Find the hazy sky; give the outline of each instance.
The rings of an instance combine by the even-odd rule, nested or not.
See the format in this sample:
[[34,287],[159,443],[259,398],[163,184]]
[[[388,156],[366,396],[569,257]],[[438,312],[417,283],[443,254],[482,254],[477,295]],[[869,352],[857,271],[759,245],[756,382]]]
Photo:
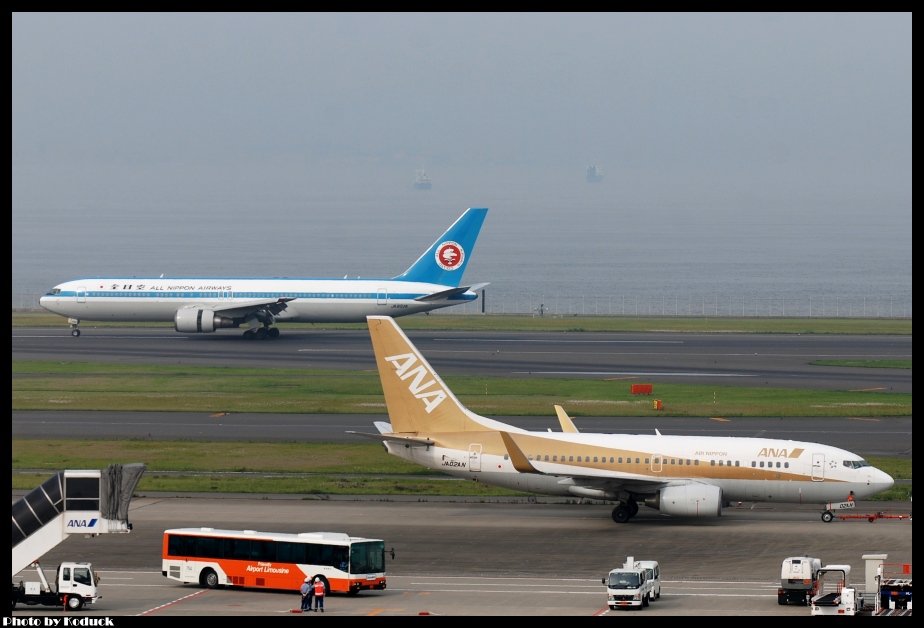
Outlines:
[[482,199],[497,190],[550,192],[571,179],[581,180],[587,164],[597,163],[621,197],[671,202],[700,198],[706,201],[801,197],[829,204],[883,202],[910,215],[912,146],[912,17],[910,13],[812,14],[462,13],[176,14],[13,13],[12,18],[12,204],[15,212],[53,205],[145,198],[154,201],[291,198],[306,194],[335,196],[345,190],[371,196],[408,185],[416,168],[424,166],[442,187]]
[[[912,284],[912,13],[650,13],[203,13],[13,13],[12,20],[12,281],[14,304],[36,302],[38,294],[67,279],[99,275],[389,277],[401,273],[466,206],[491,208],[465,280],[491,283],[490,308],[512,301],[527,311],[549,295],[598,299],[685,302],[785,299],[805,305],[824,299],[862,313],[871,301],[910,315]],[[432,191],[413,190],[414,172],[422,166],[431,174]],[[602,183],[586,183],[584,170],[592,163],[603,169]]]

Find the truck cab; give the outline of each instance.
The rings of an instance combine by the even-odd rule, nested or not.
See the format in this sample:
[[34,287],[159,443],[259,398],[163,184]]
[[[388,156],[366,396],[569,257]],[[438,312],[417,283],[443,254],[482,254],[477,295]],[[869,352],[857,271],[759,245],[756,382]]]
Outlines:
[[39,580],[21,582],[13,585],[11,604],[14,609],[19,602],[30,606],[36,605],[65,607],[69,610],[78,610],[86,604],[95,604],[100,598],[98,587],[98,576],[89,562],[62,562],[57,569],[54,586],[50,586],[39,563],[33,563]]
[[622,567],[612,569],[606,577],[602,579],[602,583],[606,586],[607,604],[610,609],[638,607],[647,607],[651,599],[652,591],[652,582],[647,576],[646,568],[637,567],[633,557],[629,557]]

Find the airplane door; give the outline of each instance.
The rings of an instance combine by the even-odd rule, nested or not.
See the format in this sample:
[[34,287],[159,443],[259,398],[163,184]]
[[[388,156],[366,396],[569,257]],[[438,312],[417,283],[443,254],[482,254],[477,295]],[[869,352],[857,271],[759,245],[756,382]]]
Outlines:
[[481,470],[482,444],[472,443],[469,447],[469,470],[473,472],[480,472]]
[[823,453],[812,453],[812,481],[823,481],[825,476],[824,474],[825,456]]
[[652,462],[650,468],[652,472],[656,473],[660,473],[662,470],[663,460],[663,456],[655,453],[652,457]]
[[387,305],[387,301],[388,297],[387,293],[387,289],[383,288],[379,288],[377,292],[377,305]]
[[86,287],[81,286],[76,289],[76,295],[77,303],[86,303],[86,295],[87,291]]

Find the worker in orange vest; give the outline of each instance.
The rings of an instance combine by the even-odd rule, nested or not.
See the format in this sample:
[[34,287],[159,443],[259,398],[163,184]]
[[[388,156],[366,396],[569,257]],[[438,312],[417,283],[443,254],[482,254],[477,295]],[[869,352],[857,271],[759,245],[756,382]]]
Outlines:
[[324,612],[324,604],[325,586],[319,577],[316,577],[314,581],[314,588],[315,608],[316,612]]

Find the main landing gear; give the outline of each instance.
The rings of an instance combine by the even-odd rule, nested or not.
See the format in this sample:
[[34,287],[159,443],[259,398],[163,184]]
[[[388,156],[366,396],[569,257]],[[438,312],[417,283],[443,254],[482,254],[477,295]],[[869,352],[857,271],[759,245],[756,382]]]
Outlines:
[[259,339],[274,339],[279,337],[280,333],[279,328],[264,326],[251,329],[249,329],[243,333],[243,337],[248,340]]
[[627,522],[638,513],[639,506],[635,500],[630,498],[628,501],[619,503],[615,506],[612,512],[612,517],[615,522],[620,523],[625,523]]

